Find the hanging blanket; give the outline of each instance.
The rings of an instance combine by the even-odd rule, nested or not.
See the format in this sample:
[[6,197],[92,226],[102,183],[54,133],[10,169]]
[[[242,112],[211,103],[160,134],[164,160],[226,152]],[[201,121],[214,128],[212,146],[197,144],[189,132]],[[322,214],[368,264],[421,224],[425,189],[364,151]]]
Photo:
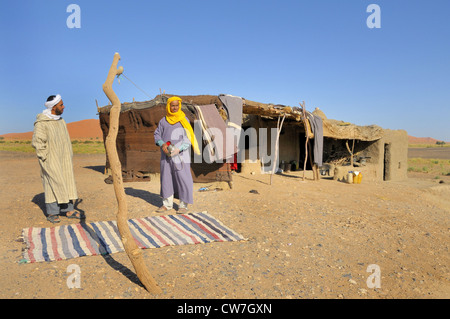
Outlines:
[[216,162],[222,163],[226,161],[232,161],[234,153],[238,150],[234,141],[234,135],[231,129],[227,130],[227,126],[216,108],[215,104],[210,104],[208,105],[195,105],[195,109],[197,117],[200,120],[204,137],[207,143],[208,152],[203,153],[209,157],[204,159],[209,163]]

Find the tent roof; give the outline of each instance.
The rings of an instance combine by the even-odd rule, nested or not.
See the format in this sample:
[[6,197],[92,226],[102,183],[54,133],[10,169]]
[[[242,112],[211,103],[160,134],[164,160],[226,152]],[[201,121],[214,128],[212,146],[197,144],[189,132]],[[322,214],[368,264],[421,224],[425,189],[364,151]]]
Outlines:
[[[346,122],[331,119],[327,119],[323,112],[317,109],[311,114],[322,117],[323,123],[323,136],[338,139],[355,139],[365,141],[374,141],[380,139],[383,135],[383,129],[377,125],[361,126]],[[271,104],[256,102],[243,98],[243,115],[252,115],[263,116],[275,119],[284,115],[294,123],[303,127],[301,108],[293,107],[276,104]],[[215,104],[220,107],[222,103],[217,95],[207,95],[185,96],[178,95],[182,100],[182,108],[187,109],[194,114],[194,105],[198,105]],[[154,99],[140,102],[122,103],[121,108],[121,113],[132,109],[144,109],[167,103],[167,99],[174,95],[168,94],[164,95],[157,95]],[[109,113],[111,105],[98,108],[98,113]]]

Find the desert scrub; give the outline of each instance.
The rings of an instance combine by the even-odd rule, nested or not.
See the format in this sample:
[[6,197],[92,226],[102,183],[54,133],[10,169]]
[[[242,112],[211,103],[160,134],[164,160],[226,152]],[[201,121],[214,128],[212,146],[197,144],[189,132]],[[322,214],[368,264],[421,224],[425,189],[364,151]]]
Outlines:
[[[104,154],[105,150],[104,145],[102,141],[92,141],[90,140],[84,141],[72,140],[72,146],[74,154]],[[35,149],[31,145],[31,140],[0,140],[0,151],[24,152],[25,153],[34,153]]]
[[408,147],[411,148],[429,148],[446,147],[450,147],[450,143],[445,143],[447,144],[408,144]]
[[31,140],[26,141],[20,140],[2,140],[0,144],[0,151],[7,151],[18,152],[31,153],[35,152],[34,148],[31,145]]
[[440,175],[444,175],[448,176],[450,169],[450,160],[444,159],[435,159],[413,158],[409,158],[408,161],[408,172],[417,172],[430,173]]
[[104,154],[105,152],[105,148],[103,142],[101,141],[86,140],[82,141],[77,140],[73,140],[72,142],[72,146],[74,154]]

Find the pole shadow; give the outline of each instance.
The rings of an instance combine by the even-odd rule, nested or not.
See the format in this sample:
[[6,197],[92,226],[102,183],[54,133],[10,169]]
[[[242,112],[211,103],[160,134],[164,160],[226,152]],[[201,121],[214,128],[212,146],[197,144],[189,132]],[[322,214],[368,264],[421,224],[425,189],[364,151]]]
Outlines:
[[119,272],[123,275],[133,283],[145,289],[145,286],[141,282],[137,276],[137,274],[124,265],[117,261],[108,253],[106,248],[107,244],[100,239],[100,238],[92,227],[82,219],[80,222],[81,227],[83,228],[98,245],[100,254],[108,265],[113,269]]

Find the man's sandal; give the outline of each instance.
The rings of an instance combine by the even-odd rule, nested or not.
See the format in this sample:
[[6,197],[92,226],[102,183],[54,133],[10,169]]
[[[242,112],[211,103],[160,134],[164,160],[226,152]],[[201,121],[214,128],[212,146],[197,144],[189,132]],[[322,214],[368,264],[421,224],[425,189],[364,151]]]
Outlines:
[[170,209],[165,206],[163,206],[159,207],[156,211],[156,212],[161,213],[167,212],[173,210],[171,209]]
[[177,214],[184,214],[188,212],[188,209],[186,208],[179,208],[177,212]]
[[60,219],[58,215],[49,215],[48,217],[47,215],[47,220],[51,222],[52,223],[59,223],[60,221]]

